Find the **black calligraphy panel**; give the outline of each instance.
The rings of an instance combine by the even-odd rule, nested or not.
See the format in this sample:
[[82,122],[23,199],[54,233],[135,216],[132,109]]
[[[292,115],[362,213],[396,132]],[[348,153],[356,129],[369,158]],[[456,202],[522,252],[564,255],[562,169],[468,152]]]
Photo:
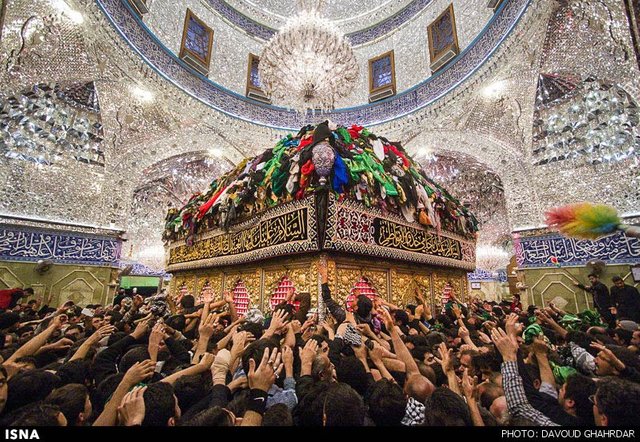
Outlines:
[[462,253],[460,241],[444,236],[439,236],[430,232],[400,224],[386,219],[376,218],[374,221],[374,237],[375,243],[379,246],[428,255],[436,256],[458,260],[462,260]]
[[301,208],[294,211],[277,216],[260,222],[245,229],[235,232],[223,233],[198,241],[191,246],[183,245],[170,249],[169,265],[219,257],[237,255],[289,243],[296,241],[303,241],[308,239],[309,233],[307,228],[308,208]]

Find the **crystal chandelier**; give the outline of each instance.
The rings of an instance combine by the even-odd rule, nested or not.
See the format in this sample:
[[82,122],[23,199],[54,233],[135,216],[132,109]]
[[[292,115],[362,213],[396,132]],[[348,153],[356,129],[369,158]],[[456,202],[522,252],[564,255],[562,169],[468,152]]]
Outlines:
[[259,70],[260,81],[265,92],[271,99],[274,104],[289,108],[303,113],[309,109],[325,111],[334,108],[336,101],[349,95],[355,86],[359,71],[355,56],[348,41],[341,32],[336,29],[330,21],[320,17],[319,11],[322,5],[322,0],[298,1],[298,14],[288,20],[284,27],[266,44],[260,57]]
[[478,246],[476,252],[476,267],[491,272],[495,272],[500,269],[505,269],[509,263],[511,258],[509,253],[505,250],[501,248],[493,246]]
[[539,81],[534,118],[534,137],[533,164],[539,166],[561,161],[576,166],[587,164],[594,165],[619,162],[637,157],[640,149],[640,110],[634,99],[621,86],[605,83],[594,78],[589,78],[577,85],[570,84],[558,76],[542,75]]

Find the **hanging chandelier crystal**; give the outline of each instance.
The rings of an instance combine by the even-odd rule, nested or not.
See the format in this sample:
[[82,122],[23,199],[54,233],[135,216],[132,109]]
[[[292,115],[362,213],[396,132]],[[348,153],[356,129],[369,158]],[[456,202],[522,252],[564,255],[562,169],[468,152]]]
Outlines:
[[319,16],[323,0],[298,0],[298,14],[288,20],[284,27],[266,44],[260,57],[259,70],[260,81],[265,92],[275,104],[304,113],[309,109],[324,111],[334,109],[336,101],[349,95],[355,86],[359,72],[355,56],[347,39],[330,21]]
[[510,261],[510,254],[505,250],[501,248],[493,246],[478,246],[476,252],[476,267],[490,272],[494,272],[500,269],[505,269]]

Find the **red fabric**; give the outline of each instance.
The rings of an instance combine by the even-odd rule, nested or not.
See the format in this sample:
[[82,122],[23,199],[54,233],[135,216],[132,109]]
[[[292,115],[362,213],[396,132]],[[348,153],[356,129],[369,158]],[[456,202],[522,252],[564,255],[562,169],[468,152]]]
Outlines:
[[315,168],[315,167],[311,159],[310,159],[302,166],[301,171],[302,175],[309,175],[314,172]]
[[13,288],[15,289],[0,290],[0,309],[6,309],[10,307],[12,299],[13,299],[13,295],[18,292],[22,292],[22,289],[17,288]]
[[[402,158],[403,162],[403,165],[408,168],[410,165],[409,161],[408,160],[403,153],[400,152],[395,146],[391,145],[389,145],[388,148],[398,156]],[[387,153],[386,146],[385,147],[385,153]]]
[[226,187],[221,187],[211,198],[211,199],[201,206],[200,206],[198,215],[198,219],[200,219],[204,217],[204,216],[216,201],[218,198],[222,193],[228,186],[224,186]]
[[352,125],[348,130],[349,133],[352,139],[354,140],[360,137],[360,132],[365,128],[362,126]]
[[315,168],[311,159],[309,159],[301,168],[301,175],[300,179],[299,188],[295,195],[296,199],[301,199],[304,195],[309,183],[309,179],[310,175],[314,172]]
[[299,151],[305,147],[312,143],[313,139],[311,136],[310,137],[304,138],[300,141],[298,147],[297,146],[297,151]]

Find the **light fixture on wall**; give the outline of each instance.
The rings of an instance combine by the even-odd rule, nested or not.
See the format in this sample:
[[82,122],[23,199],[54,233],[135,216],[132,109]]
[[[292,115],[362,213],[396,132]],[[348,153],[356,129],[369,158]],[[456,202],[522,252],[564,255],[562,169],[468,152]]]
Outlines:
[[79,25],[84,22],[84,17],[81,12],[74,9],[64,0],[51,0],[50,2],[52,6],[62,12],[66,16],[74,23]]
[[154,101],[154,94],[148,90],[140,86],[136,85],[132,85],[130,89],[131,94],[133,97],[141,102],[148,103]]
[[604,82],[594,78],[589,78],[577,84],[573,84],[557,75],[540,75],[534,117],[533,148],[533,164],[539,166],[561,161],[572,166],[591,165],[620,162],[637,158],[640,151],[640,109],[635,99],[618,85]]
[[476,253],[476,266],[481,269],[493,272],[501,269],[505,269],[510,260],[510,255],[508,252],[501,248],[493,246],[478,246]]
[[324,0],[298,0],[298,14],[288,20],[284,27],[266,44],[260,56],[259,75],[264,91],[271,99],[273,104],[304,112],[308,110],[329,110],[334,108],[336,101],[349,95],[355,86],[360,71],[350,44],[341,31],[337,30],[332,22],[319,16]]

